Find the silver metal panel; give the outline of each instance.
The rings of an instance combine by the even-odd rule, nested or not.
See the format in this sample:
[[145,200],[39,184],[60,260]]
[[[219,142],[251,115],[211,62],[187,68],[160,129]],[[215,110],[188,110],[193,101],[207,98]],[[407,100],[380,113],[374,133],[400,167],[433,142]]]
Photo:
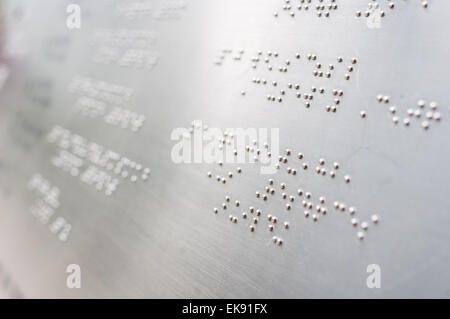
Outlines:
[[[3,297],[165,297],[188,298],[450,297],[449,208],[450,117],[449,66],[450,34],[448,1],[395,1],[392,9],[389,1],[281,1],[236,0],[80,1],[81,28],[67,27],[69,1],[17,1],[1,1],[0,119],[0,290]],[[215,129],[231,132],[237,128],[264,129],[277,133],[264,147],[262,132],[255,146],[249,137],[242,152],[250,157],[243,163],[176,163],[172,153],[177,142],[170,137],[177,128],[193,129],[182,138],[188,142]],[[81,266],[82,288],[73,290],[65,287],[69,263]],[[382,287],[369,289],[367,265],[380,265]],[[282,159],[274,174],[262,174],[261,167],[278,164],[278,149]],[[227,141],[236,139],[227,134],[223,148],[233,150]],[[270,149],[274,163],[267,164]],[[103,165],[100,157],[110,155]]]

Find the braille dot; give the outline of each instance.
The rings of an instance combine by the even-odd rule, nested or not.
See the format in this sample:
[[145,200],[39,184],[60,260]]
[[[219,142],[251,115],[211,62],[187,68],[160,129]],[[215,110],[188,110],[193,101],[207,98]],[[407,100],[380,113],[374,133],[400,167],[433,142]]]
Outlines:
[[262,197],[262,198],[265,202],[268,198],[266,194],[265,193]]
[[334,178],[335,176],[335,172],[334,171],[330,171],[330,173],[329,173],[331,178]]
[[354,218],[352,218],[351,221],[352,226],[355,227],[356,227],[358,223],[358,219]]
[[356,211],[357,210],[353,207],[349,207],[349,213],[350,215],[354,215]]
[[281,189],[285,189],[286,188],[286,184],[285,183],[281,183],[280,186]]
[[237,199],[235,202],[235,206],[238,207],[239,207],[240,203]]
[[441,114],[438,112],[434,112],[433,115],[433,119],[437,121],[440,121],[441,117]]
[[306,211],[305,209],[304,214],[304,215],[306,218],[309,217],[309,213],[310,215],[309,211]]
[[360,231],[360,232],[357,233],[357,237],[361,240],[365,239],[364,238],[364,233]]
[[438,106],[439,105],[435,102],[430,102],[430,104],[429,105],[432,110],[436,110]]
[[305,195],[306,198],[309,199],[310,199],[312,195],[311,194],[310,192],[306,192]]
[[365,111],[361,111],[360,113],[360,117],[363,118],[367,117],[366,116],[366,112]]
[[425,101],[423,100],[419,100],[417,103],[417,105],[421,108],[423,108],[425,105]]
[[289,196],[289,199],[292,203],[295,199],[295,197],[293,196]]
[[269,225],[268,228],[269,231],[273,231],[274,227],[273,225]]
[[256,191],[258,192],[255,193],[257,198],[261,197],[260,196],[260,192]]
[[258,223],[258,218],[254,217],[256,218],[253,218],[253,223],[256,224]]
[[367,230],[368,228],[368,223],[367,222],[363,222],[361,223],[361,227],[363,230]]
[[304,164],[303,162],[302,167],[305,171],[308,167],[309,166],[305,163]]
[[379,218],[378,215],[373,215],[372,214],[371,219],[374,224],[377,224],[379,222]]
[[325,164],[325,160],[322,158],[319,159],[319,164],[323,166]]
[[423,129],[425,129],[425,130],[429,128],[429,122],[427,121],[423,121],[422,124]]
[[392,121],[395,123],[393,124],[397,124],[399,120],[400,119],[396,116],[395,115],[392,119]]
[[218,213],[218,209],[216,208],[214,208],[213,211],[216,215]]
[[337,201],[336,200],[333,204],[334,208],[337,209],[339,208],[339,202]]
[[396,107],[395,106],[391,106],[389,109],[389,111],[393,114],[397,113],[396,112]]
[[289,228],[289,223],[288,222],[284,222],[284,228],[287,229]]
[[212,173],[211,172],[207,172],[207,176],[211,178],[212,177]]
[[334,169],[336,169],[336,171],[339,167],[339,163],[335,162],[333,164]]
[[406,118],[403,120],[403,124],[406,126],[409,126],[410,122],[408,118]]
[[254,232],[255,228],[253,225],[250,225],[249,228],[250,232]]
[[315,223],[318,219],[318,215],[317,214],[313,214],[312,217],[312,218]]
[[262,210],[258,209],[256,211],[256,216],[260,216],[262,212],[260,211]]
[[360,17],[361,15],[361,11],[357,11],[356,14],[357,17]]
[[224,210],[227,209],[227,205],[224,203],[222,203],[222,207]]
[[344,181],[347,183],[351,182],[350,181],[350,176],[349,175],[345,175],[344,177]]
[[290,204],[286,204],[286,206],[285,204],[286,210],[290,210],[291,208]]
[[321,204],[325,203],[325,197],[321,196],[319,199],[320,203],[323,203]]

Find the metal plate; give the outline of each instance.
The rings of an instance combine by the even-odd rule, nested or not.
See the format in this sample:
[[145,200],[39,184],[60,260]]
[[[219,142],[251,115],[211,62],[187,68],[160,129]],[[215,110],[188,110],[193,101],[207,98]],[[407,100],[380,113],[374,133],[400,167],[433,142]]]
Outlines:
[[[448,1],[392,1],[365,1],[223,1],[189,0],[78,1],[81,25],[69,0],[13,1],[1,1],[0,118],[0,287],[2,297],[140,297],[209,298],[450,297],[450,285],[449,142],[450,93],[448,89],[450,34]],[[231,155],[220,163],[192,156],[217,132],[221,139],[210,144],[217,150],[227,150]],[[81,266],[81,289],[68,289],[66,267],[72,263]],[[378,265],[380,288],[370,288],[371,265]],[[189,157],[189,164],[176,154],[180,145]],[[239,145],[232,145],[240,136],[247,139]],[[245,155],[242,164],[235,160]]]

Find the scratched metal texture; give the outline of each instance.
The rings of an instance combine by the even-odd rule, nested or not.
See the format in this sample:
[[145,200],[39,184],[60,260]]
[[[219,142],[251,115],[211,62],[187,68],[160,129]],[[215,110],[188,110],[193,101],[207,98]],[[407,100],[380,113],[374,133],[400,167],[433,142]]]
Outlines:
[[[0,275],[9,280],[0,290],[6,291],[13,283],[22,297],[86,297],[217,298],[450,297],[450,270],[449,122],[450,26],[448,1],[429,1],[426,9],[420,1],[395,1],[395,9],[389,9],[384,1],[378,1],[386,13],[376,28],[364,16],[369,1],[336,1],[337,10],[330,10],[330,17],[317,17],[314,0],[308,12],[294,9],[301,2],[290,0],[296,17],[291,17],[283,1],[239,0],[190,0],[174,19],[155,19],[153,15],[130,19],[113,14],[117,1],[78,1],[83,12],[81,29],[66,28],[68,1],[53,0],[29,1],[0,1],[2,48],[13,45],[16,51],[1,56],[10,73],[0,94]],[[241,164],[242,171],[222,185],[206,175],[208,171],[225,173],[236,165],[176,164],[171,160],[171,131],[178,127],[188,127],[192,120],[201,120],[212,128],[280,128],[280,150],[293,149],[289,164],[298,169],[297,176],[287,174],[284,166],[273,176],[260,174],[257,164]],[[124,183],[109,197],[49,164],[56,148],[45,140],[55,124],[134,159],[152,170],[147,182]],[[136,134],[74,113],[75,96],[66,89],[75,76],[85,76],[134,89],[129,108],[148,117]],[[158,62],[152,71],[93,63],[94,48],[88,41],[97,28],[157,31]],[[34,173],[40,174],[61,190],[58,214],[72,223],[69,241],[62,243],[28,211],[36,197],[25,187]],[[336,87],[345,90],[336,114],[324,112],[324,102],[304,108],[304,99],[297,100],[288,87],[281,103],[266,100],[266,94],[278,94],[282,84],[299,78],[304,88],[323,85],[328,92]],[[279,182],[286,182],[289,195],[300,185],[314,196],[326,196],[328,212],[316,222],[304,217],[298,198],[289,212],[283,209],[286,201],[280,199]],[[330,62],[338,68],[337,56],[345,57],[344,68],[354,56],[358,60],[348,82],[341,74],[328,81],[312,77],[312,68],[294,68],[296,51],[305,66],[308,53],[316,54],[326,70]],[[441,121],[434,121],[428,130],[422,129],[421,120],[412,119],[408,128],[402,122],[408,108],[414,108],[419,99],[438,102]],[[356,206],[358,219],[371,224],[360,241],[347,213],[337,212],[332,206],[334,199]],[[239,215],[251,205],[264,210],[255,232],[251,232],[242,218],[235,224],[228,220],[229,213]],[[280,53],[272,72],[268,72],[261,60],[255,70],[250,59],[260,50]],[[340,163],[339,175],[335,180],[315,174],[319,158]],[[66,288],[67,264],[81,265],[82,289]],[[366,266],[377,263],[381,268],[381,288],[368,289]],[[255,191],[263,191],[269,177],[275,180],[276,195],[266,203],[255,197]],[[290,219],[289,231],[277,225],[273,235],[267,229],[266,213],[278,216],[280,222]],[[221,66],[213,64],[224,49],[241,50],[245,50],[241,61],[227,57]],[[308,171],[303,171],[294,156],[301,150],[309,164]],[[395,126],[388,108],[396,105],[400,122]],[[293,65],[286,74],[277,70],[289,58]],[[254,77],[268,78],[266,88],[251,82]],[[232,197],[227,212],[220,208],[226,195]],[[389,105],[377,101],[378,94],[391,97]],[[283,237],[283,246],[272,244],[272,235]],[[376,226],[369,220],[374,213],[381,218]],[[343,182],[342,171],[351,175],[351,183]],[[281,82],[276,89],[270,84],[273,80]],[[237,209],[232,204],[237,198],[241,204]],[[29,83],[41,83],[31,91]],[[165,1],[154,1],[154,9]]]

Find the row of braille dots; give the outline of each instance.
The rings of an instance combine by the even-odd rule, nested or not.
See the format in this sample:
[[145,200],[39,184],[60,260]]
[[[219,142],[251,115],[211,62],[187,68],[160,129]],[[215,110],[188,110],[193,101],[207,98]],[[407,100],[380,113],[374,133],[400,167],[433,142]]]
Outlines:
[[218,59],[213,63],[217,65],[222,65],[226,58],[228,56],[232,54],[232,59],[235,61],[241,61],[244,53],[245,52],[244,49],[241,49],[237,51],[233,54],[233,50],[231,49],[223,49],[218,57]]
[[[305,101],[305,107],[309,108],[314,97],[314,94],[306,93],[302,94],[299,90],[301,86],[297,83],[288,83],[286,88],[293,90],[295,89],[295,96],[298,98],[304,97]],[[337,108],[336,105],[340,104],[340,99],[336,96],[343,96],[343,90],[333,89],[332,92],[335,97],[334,100],[334,106],[327,105],[324,109],[328,112],[336,112]],[[267,100],[281,102],[283,101],[283,97],[286,93],[286,89],[282,88],[278,97],[271,94],[266,95]],[[313,76],[323,77],[324,73],[322,70],[322,63],[317,62],[314,70],[313,71]],[[268,81],[264,78],[253,77],[252,82],[258,84],[267,85]],[[311,86],[311,92],[315,93],[325,94],[325,89],[322,87]],[[347,71],[352,73],[354,70],[354,66],[357,62],[356,58],[351,58],[351,64],[347,66]],[[332,76],[332,72],[335,68],[334,64],[329,64],[328,67],[330,71],[326,71],[325,77],[329,78]],[[308,54],[306,58],[310,61],[315,61],[318,57],[313,54]],[[282,72],[287,72],[287,66],[282,66],[278,69]],[[337,59],[338,63],[342,63],[344,60],[340,55]],[[273,87],[279,86],[277,81],[272,81],[271,83]],[[347,80],[350,80],[350,76],[347,72],[343,77]],[[291,60],[285,60],[285,63],[288,67],[291,63]],[[295,58],[300,60],[300,53],[296,53]],[[273,67],[269,64],[269,71]],[[245,95],[245,92],[241,90],[241,94]],[[268,57],[264,61],[269,62]],[[273,55],[269,50],[268,54]],[[277,52],[275,56],[279,56]]]
[[[241,215],[243,220],[250,219],[250,223],[248,227],[250,232],[254,232],[260,220],[262,214],[262,210],[254,207],[250,205],[248,212],[243,210]],[[267,217],[269,224],[267,228],[270,232],[274,232],[274,225],[278,222],[278,218],[269,214]],[[222,209],[225,210],[228,208],[228,204],[231,202],[231,198],[227,195],[225,198],[225,202],[222,203]],[[238,223],[239,219],[240,218],[230,213],[228,220],[233,223]],[[289,229],[289,222],[283,222],[283,229]],[[282,239],[276,236],[277,240],[273,242],[282,245]],[[240,207],[240,202],[241,201],[237,200],[233,203],[236,208]],[[213,210],[214,214],[218,214],[219,210],[216,206]]]
[[141,164],[135,162],[127,159],[126,158],[122,158],[114,167],[114,164],[110,163],[106,163],[106,168],[109,170],[113,170],[114,173],[118,175],[120,174],[123,178],[127,178],[129,177],[132,182],[136,182],[138,180],[138,176],[134,174],[130,174],[127,170],[122,170],[123,166],[127,166],[130,168],[142,173],[140,176],[143,181],[147,180],[149,176],[150,172],[150,168],[143,168]]
[[[310,192],[304,192],[303,189],[297,189],[296,193],[298,197],[302,197],[304,194],[304,198],[300,204],[306,209],[304,214],[305,218],[309,217],[310,213],[308,209],[313,209],[314,205],[311,201],[312,196]],[[288,195],[286,192],[287,188],[287,183],[281,182],[279,186],[282,191],[281,195],[281,199],[289,201],[284,205],[285,211],[291,211],[296,198],[295,194]],[[320,205],[316,205],[316,209],[317,213],[312,213],[312,217],[313,221],[317,221],[318,217],[320,213],[326,216],[327,208],[324,206]],[[274,186],[274,179],[269,179],[268,184],[265,188],[266,192],[272,195],[276,193]],[[325,204],[325,197],[321,196],[319,197],[320,204]],[[262,197],[267,195],[264,194],[262,195],[256,192],[256,198]]]
[[[330,10],[337,10],[338,7],[335,0],[330,0],[326,1],[322,0],[316,0],[315,10],[318,17],[330,17]],[[308,12],[312,4],[312,0],[300,0],[298,5],[293,7],[290,0],[283,0],[284,4],[282,8],[284,11],[288,11],[291,17],[295,17],[295,7],[299,11]],[[274,17],[278,17],[278,12],[273,12]]]
[[[384,17],[386,15],[385,11],[381,8],[379,3],[375,0],[371,0],[374,2],[370,3],[368,3],[367,9],[363,14],[360,10],[356,11],[356,17],[360,17],[364,15],[366,17],[368,17],[372,14],[370,13],[375,14],[375,13],[380,15],[380,17]],[[393,1],[387,0],[387,7],[390,9],[394,9],[395,5]],[[421,4],[423,8],[428,8],[428,1],[421,1]]]
[[[434,102],[434,101],[427,104],[424,100],[417,100],[417,108],[408,108],[406,117],[404,117],[402,122],[404,126],[408,127],[411,123],[411,119],[415,118],[420,121],[423,115],[425,118],[421,124],[424,130],[430,129],[431,121],[439,122],[441,119],[441,113],[437,111],[438,103]],[[397,114],[397,106],[390,106],[389,111],[392,115],[392,120],[394,124],[399,124],[399,117],[395,114]],[[389,96],[378,95],[376,100],[380,103],[384,102],[385,104],[389,104],[390,100]],[[426,105],[429,108],[426,111]]]
[[[365,236],[365,232],[368,230],[369,226],[369,222],[365,221],[364,221],[360,223],[358,219],[354,217],[356,213],[356,208],[352,206],[348,207],[348,212],[351,218],[350,221],[351,225],[356,228],[359,224],[362,230],[357,232],[357,237],[361,240],[363,240]],[[334,201],[333,205],[335,209],[342,212],[346,212],[347,208],[346,204],[338,201]],[[375,214],[371,216],[371,220],[374,225],[377,225],[379,221],[379,216]]]
[[[336,178],[336,172],[340,166],[338,162],[333,162],[333,168],[328,172],[325,166],[325,159],[321,158],[319,160],[319,166],[316,166],[315,170],[318,175],[327,176],[327,172],[331,178]],[[278,169],[280,168],[280,163],[287,164],[288,162],[288,157],[291,156],[292,152],[289,148],[285,150],[285,156],[278,156],[279,164],[278,162],[275,167]],[[296,175],[297,171],[296,169],[291,167],[286,168],[287,173],[292,175]],[[343,180],[347,183],[350,183],[351,178],[349,175],[345,175]],[[303,153],[299,152],[296,157],[300,160],[304,160],[304,156]],[[308,170],[308,163],[304,162],[300,165],[304,170]]]

